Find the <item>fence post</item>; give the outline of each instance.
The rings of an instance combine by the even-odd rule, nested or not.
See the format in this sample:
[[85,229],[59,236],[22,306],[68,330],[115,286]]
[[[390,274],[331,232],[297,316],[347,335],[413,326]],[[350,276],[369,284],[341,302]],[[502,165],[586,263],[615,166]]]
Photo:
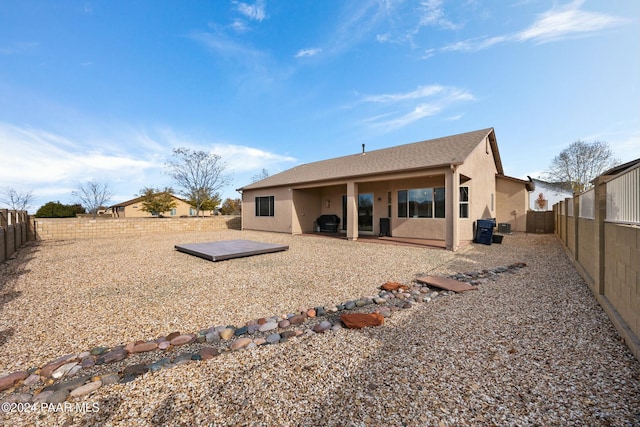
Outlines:
[[594,179],[594,214],[595,234],[596,264],[594,278],[594,287],[598,295],[605,295],[605,235],[606,203],[607,191],[605,178],[601,176]]
[[0,228],[6,228],[8,225],[9,224],[8,219],[8,209],[0,209]]

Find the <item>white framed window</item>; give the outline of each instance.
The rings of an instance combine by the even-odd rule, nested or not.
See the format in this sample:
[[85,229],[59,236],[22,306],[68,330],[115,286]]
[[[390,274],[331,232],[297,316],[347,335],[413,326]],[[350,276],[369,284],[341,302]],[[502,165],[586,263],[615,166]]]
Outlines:
[[461,186],[459,189],[460,194],[459,201],[459,218],[469,218],[469,186]]

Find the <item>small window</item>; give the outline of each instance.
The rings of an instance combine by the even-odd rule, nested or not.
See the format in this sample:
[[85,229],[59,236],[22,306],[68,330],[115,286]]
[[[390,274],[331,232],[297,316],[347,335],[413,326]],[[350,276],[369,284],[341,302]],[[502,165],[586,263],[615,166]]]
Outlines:
[[445,218],[445,211],[446,213],[445,206],[445,187],[439,188],[434,188],[434,218]]
[[195,216],[196,212],[194,208],[190,208],[189,213],[190,216]]
[[469,218],[469,187],[460,187],[460,199],[459,218]]
[[255,197],[255,216],[274,216],[274,196],[264,196],[260,197]]
[[172,208],[171,211],[171,216],[176,216],[177,212],[177,209],[176,208]]
[[406,217],[408,216],[407,211],[408,213],[407,206],[407,199],[408,191],[406,190],[399,190],[398,193],[398,217]]

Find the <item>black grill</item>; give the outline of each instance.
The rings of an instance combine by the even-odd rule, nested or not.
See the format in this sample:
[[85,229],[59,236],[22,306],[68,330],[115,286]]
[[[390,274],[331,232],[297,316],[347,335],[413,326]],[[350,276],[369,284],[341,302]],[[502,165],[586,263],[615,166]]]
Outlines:
[[336,215],[322,215],[317,218],[316,222],[321,232],[338,233],[338,227],[340,222],[340,218]]

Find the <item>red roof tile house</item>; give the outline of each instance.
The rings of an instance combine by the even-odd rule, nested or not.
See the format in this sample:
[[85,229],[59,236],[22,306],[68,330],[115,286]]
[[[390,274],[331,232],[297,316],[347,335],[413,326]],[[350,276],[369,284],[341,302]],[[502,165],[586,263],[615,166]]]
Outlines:
[[354,240],[361,235],[378,235],[387,228],[393,237],[430,239],[443,241],[448,249],[456,250],[461,242],[473,240],[475,219],[496,218],[498,222],[511,223],[512,230],[524,231],[529,203],[529,193],[533,188],[530,182],[504,176],[494,129],[490,128],[472,132],[403,145],[300,165],[241,188],[243,205],[242,214],[243,229],[270,231],[298,234],[314,232],[316,228],[315,220],[321,215],[333,214],[340,218],[338,231],[344,233],[347,239]]

